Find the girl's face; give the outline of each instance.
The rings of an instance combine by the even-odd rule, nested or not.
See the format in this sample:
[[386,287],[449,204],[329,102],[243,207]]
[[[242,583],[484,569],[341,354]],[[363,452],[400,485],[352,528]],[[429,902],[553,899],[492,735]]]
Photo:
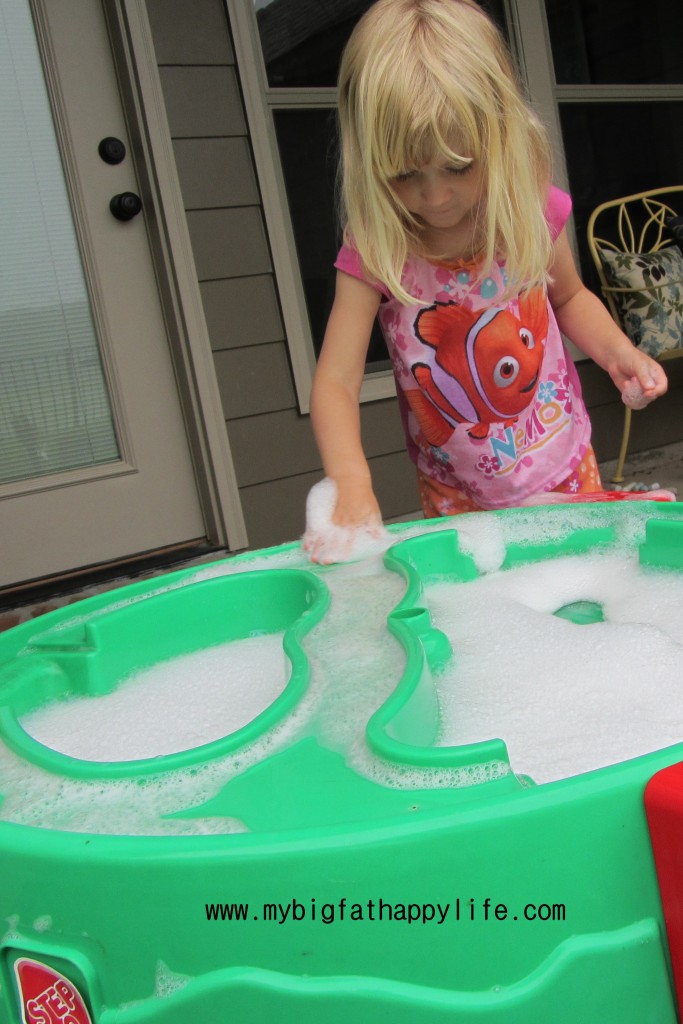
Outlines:
[[457,164],[444,158],[439,158],[418,168],[409,170],[391,180],[390,185],[392,190],[410,212],[424,227],[425,242],[440,249],[447,245],[450,256],[465,255],[477,241],[474,237],[478,211],[484,196],[484,177],[479,163],[475,160],[468,164]]

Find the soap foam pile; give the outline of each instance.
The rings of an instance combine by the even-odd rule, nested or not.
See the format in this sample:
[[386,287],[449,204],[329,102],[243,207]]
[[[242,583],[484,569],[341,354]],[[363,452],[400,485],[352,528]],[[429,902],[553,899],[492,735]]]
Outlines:
[[[447,633],[454,649],[453,662],[438,678],[443,719],[441,743],[447,746],[498,737],[505,739],[514,772],[530,775],[538,783],[560,779],[656,750],[683,741],[683,575],[641,569],[635,556],[603,555],[555,559],[485,576],[465,586],[436,585],[427,590],[427,602],[436,625]],[[580,625],[552,614],[562,607],[581,600],[601,604],[605,621]]]
[[337,499],[337,490],[335,482],[329,478],[325,478],[311,488],[306,501],[306,528],[302,541],[303,548],[307,551],[313,562],[327,564],[361,559],[385,550],[391,542],[390,536],[379,520],[351,527],[337,525],[332,521]]
[[[211,799],[231,779],[313,731],[330,749],[351,754],[355,745],[363,746],[364,727],[369,717],[391,692],[405,665],[401,646],[386,632],[386,617],[403,595],[403,581],[396,575],[385,571],[379,556],[330,571],[311,566],[304,555],[291,549],[238,561],[231,560],[200,569],[186,583],[258,569],[305,569],[322,575],[331,592],[331,606],[321,623],[307,636],[304,643],[313,674],[307,695],[281,725],[266,732],[260,740],[232,754],[194,768],[127,780],[76,781],[48,773],[20,759],[0,744],[0,792],[7,796],[0,806],[0,818],[20,824],[64,830],[114,834],[175,835],[215,834],[245,831],[243,822],[220,817],[188,819],[165,817],[179,810],[196,807]],[[163,706],[163,717],[174,733],[173,747],[191,745],[181,723],[186,710],[193,721],[206,723],[192,737],[203,743],[215,737],[215,720],[220,703],[223,728],[229,733],[263,705],[268,693],[262,689],[257,708],[248,693],[252,677],[282,681],[284,652],[267,637],[260,637],[248,671],[243,663],[237,673],[228,644],[221,679],[212,679],[216,672],[213,649],[192,657],[192,676],[182,683],[182,670],[172,662],[158,668],[176,678],[172,709]],[[55,732],[60,734],[59,744],[80,757],[89,749],[113,760],[158,754],[158,740],[151,740],[160,711],[156,670],[140,674],[140,699],[129,706],[130,720],[121,719],[118,726],[126,735],[127,755],[119,750],[109,714],[95,714],[95,706],[113,700],[119,712],[138,688],[133,679],[122,685],[123,698],[116,696],[53,704],[31,715],[33,735],[39,723],[42,738],[55,748]],[[93,711],[75,730],[80,737],[67,737],[70,709],[81,715],[81,703]],[[231,698],[226,705],[225,678],[240,679],[240,705]],[[216,699],[203,714],[192,709],[211,693]],[[229,721],[230,705],[239,718]]]
[[[203,651],[184,655],[136,673],[123,682],[110,694],[94,697],[78,697],[45,706],[24,717],[21,724],[33,738],[59,752],[88,761],[117,761],[160,756],[191,748],[220,738],[244,726],[270,705],[283,690],[289,678],[289,665],[282,648],[282,632],[221,644]],[[96,722],[106,723],[106,731],[93,727]]]
[[[449,633],[456,657],[438,680],[444,720],[443,744],[501,736],[508,742],[513,769],[543,782],[670,744],[683,736],[683,721],[676,727],[677,679],[683,678],[677,619],[683,606],[683,574],[640,570],[633,552],[653,511],[634,503],[608,516],[596,506],[563,508],[561,516],[528,512],[509,517],[486,513],[457,519],[460,547],[471,554],[484,577],[472,583],[426,587],[425,602],[432,608],[435,624]],[[386,618],[405,593],[404,579],[384,569],[381,552],[333,570],[311,565],[303,552],[293,548],[205,566],[183,583],[258,569],[299,568],[319,574],[331,591],[331,609],[302,642],[313,670],[310,688],[294,714],[248,747],[193,769],[128,780],[77,781],[57,776],[28,764],[0,745],[0,818],[39,827],[118,834],[174,835],[243,832],[245,823],[227,818],[174,819],[165,816],[210,800],[232,778],[312,732],[329,748],[342,753],[359,773],[393,787],[468,785],[501,775],[508,767],[495,763],[458,771],[412,770],[380,762],[369,753],[363,736],[368,719],[393,691],[405,668],[404,649],[386,627]],[[97,756],[116,759],[154,755],[166,751],[209,741],[221,730],[232,731],[262,709],[281,689],[290,668],[269,637],[258,637],[243,661],[237,644],[192,656],[191,664],[159,667],[166,683],[147,672],[109,697],[52,705],[59,728],[48,725],[48,709],[34,715],[33,732],[44,714],[40,737],[66,746],[65,731],[77,733]],[[619,545],[610,555],[554,560],[504,572],[498,571],[509,543],[556,541],[574,527],[609,525],[617,521]],[[602,602],[607,623],[578,626],[551,615],[559,606],[579,599]],[[455,526],[449,521],[390,528],[391,542]],[[115,725],[112,712],[94,713],[97,702],[122,701]],[[238,702],[226,693],[226,679],[240,680]],[[76,727],[81,703],[94,710]],[[69,738],[69,751],[86,757],[86,747],[74,749]]]

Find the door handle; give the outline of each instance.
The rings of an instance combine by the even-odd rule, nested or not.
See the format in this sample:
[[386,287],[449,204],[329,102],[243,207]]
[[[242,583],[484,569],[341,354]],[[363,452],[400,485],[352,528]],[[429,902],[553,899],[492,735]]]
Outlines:
[[130,220],[139,214],[142,209],[142,203],[140,198],[137,194],[130,192],[124,192],[114,196],[109,203],[110,211],[117,220],[124,221]]
[[98,152],[102,160],[111,165],[115,165],[120,163],[125,159],[126,153],[126,149],[124,143],[116,137],[109,136],[102,139],[98,147]]

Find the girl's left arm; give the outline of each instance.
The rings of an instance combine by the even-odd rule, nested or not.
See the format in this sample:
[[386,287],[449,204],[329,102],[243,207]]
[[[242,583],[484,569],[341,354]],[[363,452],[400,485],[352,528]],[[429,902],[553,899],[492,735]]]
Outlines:
[[642,400],[649,402],[666,392],[668,384],[666,375],[660,364],[636,347],[620,329],[601,300],[584,286],[578,274],[565,229],[555,241],[554,256],[548,293],[560,330],[582,351],[606,371],[622,394],[627,391],[626,399],[636,383],[642,392]]

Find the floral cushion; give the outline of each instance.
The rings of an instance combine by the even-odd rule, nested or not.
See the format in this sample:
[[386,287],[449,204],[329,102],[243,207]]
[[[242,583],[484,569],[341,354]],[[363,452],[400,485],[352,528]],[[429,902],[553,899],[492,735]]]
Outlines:
[[653,253],[623,253],[607,250],[601,252],[607,281],[611,287],[629,290],[613,292],[624,330],[634,344],[656,359],[664,351],[683,347],[683,253],[673,245]]

